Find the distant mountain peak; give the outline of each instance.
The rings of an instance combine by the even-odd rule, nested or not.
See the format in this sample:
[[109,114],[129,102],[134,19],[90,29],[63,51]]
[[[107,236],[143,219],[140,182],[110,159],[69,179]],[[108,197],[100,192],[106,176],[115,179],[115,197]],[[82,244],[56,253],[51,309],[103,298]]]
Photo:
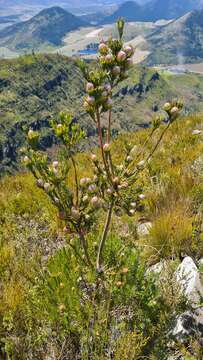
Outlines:
[[186,63],[198,62],[202,61],[203,57],[203,10],[194,10],[189,12],[183,16],[173,21],[161,28],[151,35],[148,36],[147,40],[151,50],[151,53],[146,62],[151,65],[158,64],[172,64],[170,63],[179,64],[181,61],[181,64]]
[[4,29],[0,33],[0,46],[7,47],[12,50],[35,49],[39,49],[45,46],[50,45],[57,46],[62,44],[62,40],[65,35],[70,31],[74,30],[87,24],[84,21],[60,7],[58,6],[48,8],[44,9],[36,15],[27,21],[15,24]]
[[135,1],[129,0],[120,5],[116,11],[110,16],[104,19],[104,23],[109,23],[115,22],[118,17],[124,17],[128,21],[156,21],[161,19],[165,19],[167,20],[179,17],[192,10],[198,8],[203,5],[203,1],[199,0],[153,0],[146,2],[142,5]]

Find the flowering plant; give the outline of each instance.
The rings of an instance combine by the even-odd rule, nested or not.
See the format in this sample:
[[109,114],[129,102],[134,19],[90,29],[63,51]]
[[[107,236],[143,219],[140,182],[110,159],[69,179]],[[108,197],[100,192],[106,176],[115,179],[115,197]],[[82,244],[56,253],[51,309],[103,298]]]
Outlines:
[[[126,145],[124,161],[119,164],[115,164],[112,158],[112,120],[113,92],[118,83],[127,77],[129,68],[133,65],[133,58],[134,50],[132,46],[124,44],[123,39],[124,21],[120,18],[117,23],[118,33],[118,39],[109,38],[108,41],[102,41],[99,45],[99,52],[97,65],[89,65],[79,59],[78,64],[86,82],[86,95],[84,99],[84,108],[97,127],[99,146],[101,156],[92,153],[91,160],[93,167],[93,176],[79,178],[77,164],[75,156],[78,144],[85,135],[79,124],[75,122],[71,114],[61,113],[58,120],[51,120],[51,126],[56,136],[61,142],[64,151],[60,158],[50,162],[47,154],[37,150],[39,134],[31,129],[28,133],[28,141],[29,145],[24,158],[24,162],[34,175],[37,181],[37,185],[47,193],[53,203],[58,209],[60,218],[65,224],[64,231],[70,238],[69,244],[72,248],[78,262],[95,269],[97,273],[104,273],[106,269],[103,259],[103,255],[110,228],[113,214],[119,215],[126,212],[129,216],[134,216],[144,197],[137,182],[140,173],[145,169],[160,143],[169,126],[178,118],[183,105],[179,100],[164,104],[164,110],[167,114],[167,123],[148,154],[145,150],[146,146],[162,123],[162,117],[158,115],[152,121],[152,128],[143,146],[139,149],[130,145]],[[97,213],[103,211],[106,216],[101,237],[94,248],[90,247],[88,237],[98,217]],[[74,174],[74,188],[69,187],[67,179],[71,168]],[[103,120],[107,117],[108,124],[106,134],[103,131]],[[75,237],[79,240],[80,246],[75,246],[74,241]]]

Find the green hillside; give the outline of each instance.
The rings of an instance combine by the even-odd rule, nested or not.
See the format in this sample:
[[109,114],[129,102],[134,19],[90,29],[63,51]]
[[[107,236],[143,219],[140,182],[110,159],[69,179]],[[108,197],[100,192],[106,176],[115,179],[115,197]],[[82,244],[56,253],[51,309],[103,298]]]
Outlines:
[[[55,141],[53,135],[49,129],[49,120],[63,110],[71,110],[74,115],[78,114],[78,110],[82,103],[82,96],[84,92],[84,86],[80,72],[72,59],[56,55],[49,55],[25,56],[15,60],[0,60],[0,67],[0,154],[1,172],[13,168],[18,157],[18,149],[24,144],[24,129],[29,127],[42,129],[42,147],[51,147]],[[199,100],[203,98],[203,76],[192,74],[175,75],[165,72],[159,74],[154,70],[140,66],[132,69],[128,80],[124,81],[120,87],[116,89],[114,97],[115,104],[113,128],[115,133],[126,131],[133,131],[148,124],[154,111],[157,111],[163,101],[181,94],[186,103],[186,112],[201,111],[203,106]],[[92,137],[94,143],[95,126],[88,122],[86,117],[79,111],[80,120],[88,135]],[[126,111],[124,120],[123,115],[124,108]]]
[[203,25],[202,20],[203,14],[203,10],[200,10],[189,13],[178,19],[159,29],[155,32],[147,37],[147,39],[151,53],[145,62],[150,65],[159,64],[176,64],[201,62],[203,58]]
[[27,21],[18,23],[10,26],[0,31],[0,47],[6,47],[11,50],[16,51],[20,51],[32,49],[38,50],[42,48],[46,48],[48,46],[57,46],[62,44],[62,40],[65,34],[80,27],[85,25],[86,23],[82,20],[71,14],[59,7],[54,7],[45,9],[31,19]]

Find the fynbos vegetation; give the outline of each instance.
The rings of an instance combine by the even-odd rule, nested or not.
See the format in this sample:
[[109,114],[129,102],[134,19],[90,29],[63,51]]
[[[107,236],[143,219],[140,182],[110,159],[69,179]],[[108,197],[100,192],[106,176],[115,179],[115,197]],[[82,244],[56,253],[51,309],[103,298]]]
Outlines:
[[[89,65],[79,60],[78,65],[84,77],[86,93],[84,100],[84,109],[89,115],[89,121],[96,126],[99,146],[88,154],[78,154],[78,145],[85,137],[85,133],[72,114],[64,112],[51,121],[51,126],[60,146],[51,155],[38,149],[40,133],[30,128],[27,136],[28,146],[22,149],[23,162],[34,176],[37,188],[27,173],[17,180],[13,186],[20,193],[11,200],[6,215],[1,217],[2,227],[2,244],[0,251],[2,282],[2,303],[0,310],[1,352],[8,359],[66,359],[97,360],[168,359],[171,354],[176,353],[200,359],[202,355],[201,344],[196,332],[186,343],[176,338],[173,331],[177,316],[192,308],[173,275],[184,251],[197,257],[202,257],[201,236],[202,189],[195,174],[202,165],[201,155],[202,145],[191,133],[191,120],[181,119],[182,101],[172,100],[164,104],[162,113],[152,119],[151,128],[132,136],[129,142],[129,134],[112,142],[114,88],[128,76],[128,70],[132,65],[133,47],[122,42],[124,23],[121,18],[117,23],[118,38],[99,43],[98,63]],[[140,216],[154,220],[150,230],[140,235],[137,224]],[[164,258],[160,277],[146,267]],[[44,238],[60,242],[54,251],[43,247]],[[17,245],[22,229],[22,220],[31,227],[24,226],[24,246],[21,251]],[[190,156],[184,168],[184,161],[186,143],[190,148]],[[11,229],[16,235],[15,241],[6,243],[3,239],[9,239]],[[5,194],[0,209],[5,209],[7,199]],[[176,133],[181,130],[182,139],[177,143]],[[9,212],[10,207],[18,220],[14,221]],[[195,117],[192,124],[200,124],[201,118]],[[37,248],[33,245],[37,238],[40,244]],[[186,195],[190,190],[191,194],[186,201]],[[176,208],[172,212],[171,201]],[[193,170],[186,172],[193,164]]]

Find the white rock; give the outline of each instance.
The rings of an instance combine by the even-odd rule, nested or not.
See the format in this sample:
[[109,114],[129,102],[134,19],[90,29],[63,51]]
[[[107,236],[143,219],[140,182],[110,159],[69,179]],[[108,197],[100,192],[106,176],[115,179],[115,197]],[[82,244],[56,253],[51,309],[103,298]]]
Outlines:
[[202,295],[203,298],[203,284],[201,283],[200,274],[197,267],[191,257],[186,257],[183,261],[179,266],[176,273],[176,277],[178,282],[181,286],[184,293],[188,299],[195,308],[199,303]]
[[203,130],[201,130],[195,129],[194,131],[193,129],[192,135],[203,135]]
[[178,336],[176,337],[181,337],[185,335],[189,335],[190,333],[199,332],[203,338],[203,307],[201,307],[200,303],[203,296],[203,285],[201,281],[200,274],[197,267],[191,257],[186,257],[183,261],[179,266],[176,272],[176,279],[180,286],[184,294],[188,300],[192,308],[191,311],[188,311],[178,317],[175,327],[173,330],[173,335]]
[[151,222],[147,222],[145,223],[139,224],[137,227],[137,233],[139,237],[145,236],[149,235],[150,230],[152,226],[152,223]]
[[155,274],[159,274],[157,275],[162,274],[160,273],[166,269],[166,265],[167,265],[166,261],[160,261],[160,262],[153,265],[148,268],[146,272],[148,274],[152,273],[151,272]]
[[198,265],[199,263],[199,267],[202,267],[203,265],[203,258],[200,259]]

